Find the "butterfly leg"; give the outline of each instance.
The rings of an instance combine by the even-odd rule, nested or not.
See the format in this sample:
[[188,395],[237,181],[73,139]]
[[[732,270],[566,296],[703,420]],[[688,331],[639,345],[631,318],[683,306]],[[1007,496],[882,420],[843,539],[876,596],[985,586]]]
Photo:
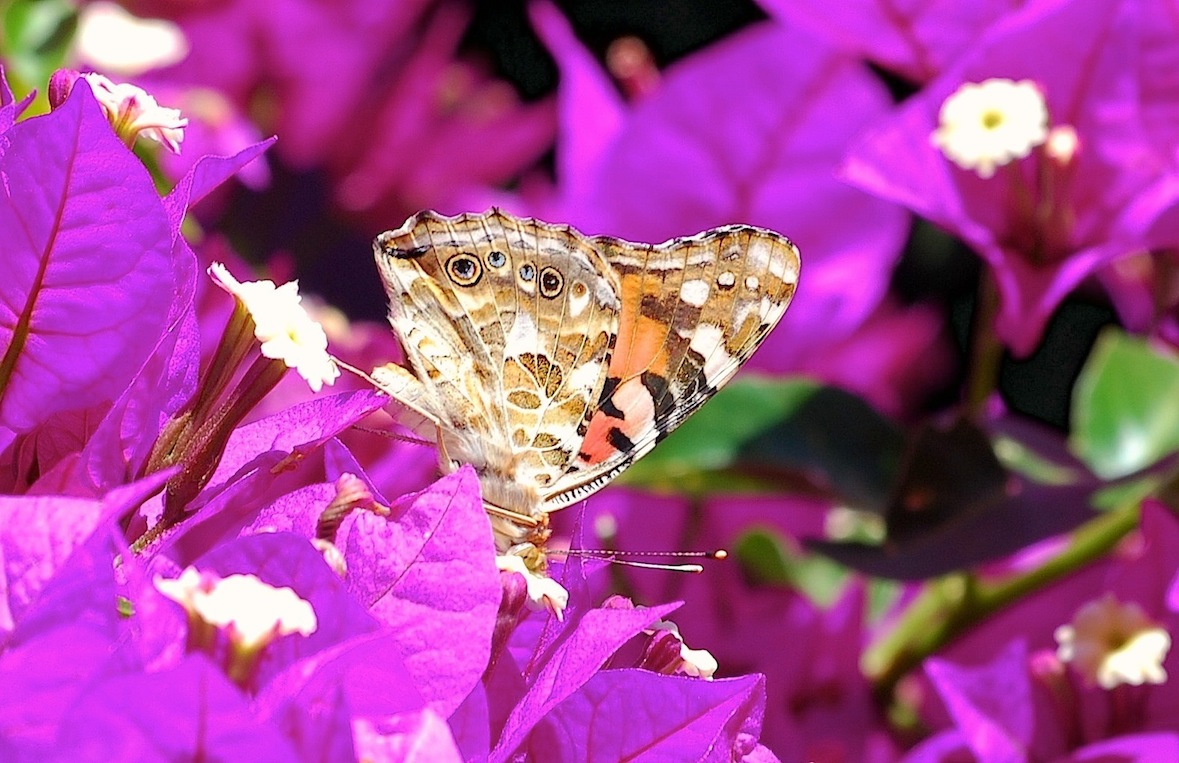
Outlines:
[[437,450],[438,449],[439,462],[443,469],[444,473],[449,473],[455,471],[461,466],[458,462],[451,459],[447,451],[442,424],[435,422]]

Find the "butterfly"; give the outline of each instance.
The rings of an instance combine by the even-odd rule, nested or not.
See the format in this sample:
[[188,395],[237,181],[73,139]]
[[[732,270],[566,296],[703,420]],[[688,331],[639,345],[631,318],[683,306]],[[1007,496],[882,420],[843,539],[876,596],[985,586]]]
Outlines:
[[403,406],[402,421],[436,442],[443,474],[469,463],[477,473],[500,553],[522,555],[531,571],[543,572],[549,512],[566,507],[604,487],[698,409],[733,376],[782,317],[796,289],[800,268],[798,248],[778,233],[746,225],[730,225],[655,245],[584,235],[567,225],[556,225],[495,210],[449,217],[425,210],[376,238],[373,252],[389,301],[389,319],[412,370],[391,364],[378,371],[378,383]]

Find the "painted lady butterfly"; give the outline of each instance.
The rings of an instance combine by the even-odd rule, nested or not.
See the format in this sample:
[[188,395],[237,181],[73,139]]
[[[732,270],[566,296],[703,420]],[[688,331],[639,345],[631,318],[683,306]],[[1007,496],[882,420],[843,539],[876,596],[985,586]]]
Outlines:
[[547,512],[565,507],[602,488],[694,412],[733,376],[782,316],[795,291],[800,265],[797,247],[776,232],[733,224],[658,245],[636,244],[608,237],[587,237],[568,226],[521,219],[495,209],[485,213],[446,217],[426,211],[376,238],[373,251],[390,301],[390,321],[414,372],[393,364],[378,371],[378,382],[407,409],[403,421],[424,435],[436,436],[443,473],[471,463],[479,476],[486,508],[493,520],[499,552],[521,555],[533,572],[544,570],[543,545],[549,534]]

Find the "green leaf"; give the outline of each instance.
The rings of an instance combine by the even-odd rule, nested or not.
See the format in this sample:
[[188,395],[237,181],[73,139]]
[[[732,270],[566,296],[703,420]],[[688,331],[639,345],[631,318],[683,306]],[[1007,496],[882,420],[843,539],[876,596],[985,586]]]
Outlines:
[[1074,484],[1083,478],[1081,471],[1055,462],[1043,456],[1027,445],[1011,437],[999,435],[994,438],[992,445],[996,456],[1003,466],[1041,484],[1056,485],[1065,485]]
[[1129,336],[1117,329],[1108,329],[1100,335],[1077,381],[1072,401],[1070,449],[1103,479],[1114,479],[1137,472],[1179,449],[1179,361],[1174,354],[1153,347],[1143,340]]
[[793,475],[806,475],[811,483],[849,505],[862,510],[883,512],[892,493],[905,452],[905,434],[900,427],[880,414],[861,398],[834,387],[819,387],[784,418],[743,446],[740,456],[744,466],[757,474],[773,476],[781,481]]
[[0,53],[7,64],[6,71],[14,91],[19,94],[35,88],[41,91],[38,100],[43,100],[48,79],[53,71],[63,66],[77,28],[77,13],[74,5],[66,0],[11,0],[0,5],[0,15],[4,19],[0,29]]
[[[789,588],[800,592],[816,605],[822,607],[831,607],[844,592],[852,577],[847,568],[820,555],[791,553],[792,545],[780,531],[770,527],[754,526],[745,531],[734,544],[732,558],[739,565],[747,583],[753,586],[773,586]],[[875,622],[891,611],[905,590],[901,584],[885,579],[867,578],[868,613],[869,621]]]
[[727,386],[661,444],[622,476],[624,482],[652,489],[699,496],[717,492],[791,489],[797,492],[832,494],[857,506],[878,510],[885,504],[903,449],[903,434],[898,427],[853,394],[806,379],[745,379]]
[[732,551],[735,559],[747,580],[754,585],[765,585],[770,584],[790,586],[793,582],[790,570],[790,563],[782,541],[776,532],[770,529],[756,528],[745,532],[735,543]]
[[764,527],[754,527],[742,534],[735,544],[733,550],[736,560],[750,584],[785,586],[801,592],[817,605],[827,607],[835,602],[847,581],[849,574],[846,568],[820,555],[791,553],[789,542],[775,529]]
[[816,382],[802,379],[780,380],[749,378],[735,381],[721,390],[654,450],[625,472],[621,481],[641,486],[673,489],[685,487],[684,480],[707,485],[698,478],[701,473],[717,472],[731,468],[737,463],[741,447],[766,431],[794,411],[820,388]]

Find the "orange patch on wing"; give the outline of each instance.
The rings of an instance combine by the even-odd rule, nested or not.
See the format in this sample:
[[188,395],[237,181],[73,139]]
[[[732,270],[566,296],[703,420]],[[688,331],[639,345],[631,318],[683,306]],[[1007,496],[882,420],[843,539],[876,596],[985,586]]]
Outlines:
[[611,432],[616,429],[632,441],[636,441],[654,426],[654,403],[649,392],[639,379],[635,378],[621,384],[610,398],[613,405],[625,415],[620,419],[599,411],[590,420],[580,448],[580,460],[591,467],[612,458],[619,452],[611,441]]
[[608,437],[610,430],[614,428],[619,420],[598,411],[591,419],[585,436],[580,447],[579,460],[590,466],[599,464],[607,460],[618,451],[610,444]]
[[645,316],[624,313],[619,327],[618,342],[609,366],[609,376],[623,379],[629,379],[649,370],[660,375],[666,375],[668,356],[667,348],[668,332],[667,325]]
[[661,353],[665,354],[669,328],[666,324],[641,313],[644,296],[659,298],[662,293],[662,284],[652,278],[645,278],[643,273],[629,273],[621,277],[619,321],[617,340],[610,362],[609,375],[621,379],[627,379],[651,368]]
[[623,382],[615,391],[611,399],[616,408],[624,412],[625,418],[619,422],[616,418],[616,425],[629,439],[633,440],[653,425],[655,410],[651,394],[637,377]]

